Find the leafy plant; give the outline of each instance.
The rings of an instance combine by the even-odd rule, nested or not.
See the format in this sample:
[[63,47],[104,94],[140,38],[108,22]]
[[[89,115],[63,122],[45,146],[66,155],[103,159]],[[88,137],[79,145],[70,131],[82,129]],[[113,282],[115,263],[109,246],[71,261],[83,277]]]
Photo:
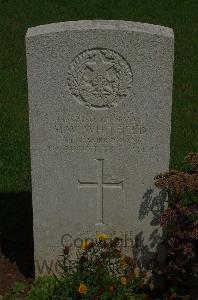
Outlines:
[[59,282],[59,286],[56,292],[60,299],[65,295],[65,290],[67,290],[67,296],[73,299],[116,299],[143,299],[141,294],[138,298],[137,293],[140,293],[140,289],[143,279],[143,274],[141,274],[136,262],[131,258],[123,255],[119,249],[119,238],[115,238],[111,240],[108,240],[106,234],[102,234],[92,242],[84,240],[80,249],[77,253],[77,260],[71,260],[70,248],[66,246],[63,252],[59,265],[61,269],[61,277],[56,281]]
[[35,280],[33,285],[27,296],[26,300],[43,300],[60,299],[55,297],[55,290],[57,286],[57,282],[55,278],[52,276],[43,276],[45,277],[41,277]]
[[7,295],[3,297],[3,300],[18,300],[22,299],[21,296],[21,294],[25,291],[26,287],[26,285],[22,282],[15,282],[15,283]]
[[190,167],[189,172],[172,171],[156,176],[155,180],[155,184],[158,188],[165,189],[168,194],[168,207],[161,216],[160,223],[164,230],[164,236],[162,244],[165,248],[166,252],[166,259],[164,265],[159,267],[158,268],[157,274],[163,274],[170,285],[175,285],[180,292],[184,287],[188,288],[198,281],[198,200],[198,153],[189,153],[184,160],[189,163]]

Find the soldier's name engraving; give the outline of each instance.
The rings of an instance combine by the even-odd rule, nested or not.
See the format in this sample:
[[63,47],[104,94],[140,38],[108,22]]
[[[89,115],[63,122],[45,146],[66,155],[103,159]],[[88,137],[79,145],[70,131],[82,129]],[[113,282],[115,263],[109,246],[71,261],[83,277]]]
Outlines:
[[147,132],[146,126],[144,125],[142,120],[138,117],[133,115],[126,115],[123,119],[123,116],[113,117],[108,116],[104,117],[98,117],[90,115],[89,117],[85,116],[80,117],[78,116],[70,116],[62,118],[58,120],[54,127],[57,132],[64,142],[64,146],[67,151],[82,151],[86,150],[90,151],[94,151],[100,150],[104,152],[110,151],[117,146],[122,147],[122,146],[129,147],[135,150],[140,151],[140,147]]

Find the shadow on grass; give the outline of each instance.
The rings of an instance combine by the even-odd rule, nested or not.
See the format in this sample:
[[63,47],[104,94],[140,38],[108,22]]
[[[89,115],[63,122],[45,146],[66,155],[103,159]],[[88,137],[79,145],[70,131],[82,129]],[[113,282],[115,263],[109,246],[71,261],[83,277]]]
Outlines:
[[31,193],[25,192],[20,192],[18,193],[12,192],[8,193],[0,193],[0,242],[2,254],[6,257],[12,262],[16,262],[17,265],[21,273],[26,277],[34,277],[34,261],[33,238],[33,229],[32,206],[32,198]]

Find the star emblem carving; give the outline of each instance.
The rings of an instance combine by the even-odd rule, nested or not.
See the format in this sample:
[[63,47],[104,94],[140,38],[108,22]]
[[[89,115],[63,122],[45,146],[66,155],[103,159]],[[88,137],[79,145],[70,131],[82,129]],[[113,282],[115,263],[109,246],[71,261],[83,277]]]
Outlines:
[[69,73],[68,82],[71,92],[81,103],[85,103],[86,107],[97,109],[113,107],[119,103],[120,98],[125,97],[129,94],[129,89],[131,88],[132,78],[132,72],[129,65],[117,52],[107,49],[94,49],[92,50],[88,50],[81,54],[74,60]]

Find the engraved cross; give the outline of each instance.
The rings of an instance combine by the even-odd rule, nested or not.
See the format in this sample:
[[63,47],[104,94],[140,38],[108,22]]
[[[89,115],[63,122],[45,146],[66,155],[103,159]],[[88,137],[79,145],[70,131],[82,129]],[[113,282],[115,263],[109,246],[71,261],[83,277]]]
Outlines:
[[124,184],[123,180],[118,182],[104,182],[103,169],[103,164],[104,160],[102,159],[96,159],[97,163],[97,180],[92,182],[87,182],[89,181],[83,182],[79,180],[78,181],[78,187],[81,188],[97,188],[97,215],[98,221],[97,225],[103,225],[104,223],[103,204],[103,192],[104,188],[117,188],[123,190],[123,186]]

